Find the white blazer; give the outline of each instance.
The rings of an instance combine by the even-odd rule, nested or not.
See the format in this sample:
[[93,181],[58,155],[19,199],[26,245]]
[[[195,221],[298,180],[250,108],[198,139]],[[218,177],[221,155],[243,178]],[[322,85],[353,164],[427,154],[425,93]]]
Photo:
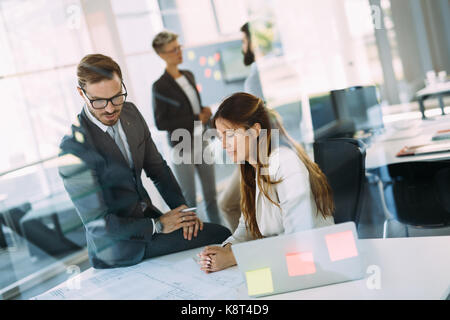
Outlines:
[[[325,220],[321,214],[317,214],[317,210],[313,195],[310,187],[309,178],[309,174],[306,167],[293,150],[285,146],[281,146],[272,152],[269,158],[269,172],[271,181],[277,181],[282,179],[282,182],[272,185],[270,195],[272,200],[276,202],[280,205],[281,209],[269,201],[259,189],[258,184],[256,184],[256,220],[261,234],[265,237],[270,237],[285,234],[289,234],[310,229],[333,225],[334,221],[333,217],[327,217]],[[243,215],[241,215],[238,226],[233,235],[223,242],[222,246],[228,243],[236,243],[254,240],[254,239],[246,227]]]

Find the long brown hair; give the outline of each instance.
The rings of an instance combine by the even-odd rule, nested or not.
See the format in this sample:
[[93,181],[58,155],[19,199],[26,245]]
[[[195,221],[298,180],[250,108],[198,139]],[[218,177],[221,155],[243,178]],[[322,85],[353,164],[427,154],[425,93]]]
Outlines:
[[[273,149],[272,134],[272,128],[280,130],[282,136],[290,146],[296,153],[308,170],[311,189],[314,197],[318,213],[320,212],[324,218],[333,215],[334,209],[334,205],[331,188],[326,177],[317,165],[308,156],[301,145],[291,138],[286,131],[282,124],[280,115],[273,110],[266,108],[262,100],[250,94],[241,92],[234,94],[223,101],[214,116],[213,121],[215,127],[216,120],[220,118],[226,120],[239,127],[243,127],[248,130],[256,123],[260,123],[261,129],[267,130],[267,143],[262,145],[259,136],[257,139],[257,144],[258,148],[265,148],[264,152],[269,156]],[[265,168],[269,165],[263,162],[258,151],[257,156],[256,170],[250,163],[246,162],[240,165],[241,177],[241,210],[245,220],[246,226],[255,239],[263,237],[257,225],[256,216],[255,198],[256,194],[256,183],[263,194],[270,202],[279,207],[281,206],[269,196],[269,190],[272,186],[282,181],[272,181],[269,174],[261,174],[261,169]]]

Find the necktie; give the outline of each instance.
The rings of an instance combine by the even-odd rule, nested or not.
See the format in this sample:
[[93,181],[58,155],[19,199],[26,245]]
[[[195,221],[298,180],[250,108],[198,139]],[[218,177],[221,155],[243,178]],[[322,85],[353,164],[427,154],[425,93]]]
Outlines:
[[118,123],[116,125],[108,127],[107,131],[111,136],[112,137],[119,148],[128,164],[130,167],[130,161],[128,158],[124,143],[119,133]]

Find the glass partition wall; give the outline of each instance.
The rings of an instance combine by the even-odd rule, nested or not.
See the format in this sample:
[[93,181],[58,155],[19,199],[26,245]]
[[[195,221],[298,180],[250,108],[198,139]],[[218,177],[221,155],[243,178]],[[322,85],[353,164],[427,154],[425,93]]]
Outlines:
[[[179,33],[184,49],[184,61],[182,67],[194,72],[203,103],[215,109],[228,94],[244,90],[244,78],[236,77],[230,81],[223,72],[222,52],[233,49],[234,65],[245,71],[239,50],[242,37],[240,26],[250,21],[264,94],[269,107],[278,111],[289,134],[300,143],[306,141],[303,128],[314,127],[308,106],[310,97],[332,90],[355,86],[377,85],[381,90],[381,100],[406,100],[411,94],[398,97],[395,81],[405,79],[414,85],[413,80],[421,77],[420,70],[405,68],[406,59],[415,60],[399,35],[403,29],[396,27],[409,22],[399,19],[399,7],[388,0],[256,0],[237,1],[233,0],[58,0],[0,0],[0,94],[2,98],[0,126],[0,299],[29,298],[44,291],[89,267],[84,227],[58,173],[58,167],[70,160],[58,157],[60,140],[70,129],[83,104],[77,92],[76,65],[88,53],[100,53],[110,56],[120,64],[128,92],[128,100],[134,102],[146,120],[158,149],[167,160],[170,152],[165,132],[158,131],[154,124],[151,87],[164,71],[165,65],[151,47],[152,38],[164,28]],[[226,187],[235,165],[216,164],[216,187],[219,194]],[[168,208],[149,179],[144,178],[144,184],[154,204],[164,212]],[[216,151],[222,152],[220,144],[216,143]],[[198,200],[201,189],[197,180]]]

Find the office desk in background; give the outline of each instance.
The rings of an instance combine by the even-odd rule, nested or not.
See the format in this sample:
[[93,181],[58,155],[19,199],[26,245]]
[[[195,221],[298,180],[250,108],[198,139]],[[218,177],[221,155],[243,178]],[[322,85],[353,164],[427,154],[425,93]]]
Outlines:
[[436,97],[438,98],[439,104],[441,111],[441,115],[445,115],[444,95],[450,95],[450,81],[446,81],[448,82],[434,84],[433,86],[427,87],[417,92],[416,97],[418,98],[421,114],[422,112],[422,119],[426,119],[424,101],[429,98]]
[[[373,169],[383,167],[391,164],[408,162],[423,161],[431,161],[446,160],[450,159],[450,152],[435,153],[425,155],[401,157],[396,157],[396,155],[404,146],[412,146],[433,143],[448,143],[450,140],[436,141],[432,141],[432,136],[439,130],[450,129],[450,115],[434,118],[431,120],[411,120],[410,123],[411,128],[400,130],[394,128],[392,124],[386,127],[386,133],[373,138],[370,146],[366,151],[366,169]],[[413,124],[418,123],[418,125]]]
[[[446,299],[450,292],[450,236],[434,237],[377,239],[368,239],[360,240],[360,248],[364,263],[364,268],[367,272],[366,278],[359,280],[265,297],[262,299],[283,299],[290,300],[327,299]],[[147,260],[135,266],[125,268],[97,270],[91,268],[34,299],[184,299],[249,299],[243,277],[236,266],[225,270],[207,275],[200,271],[192,257],[202,249],[200,248]],[[172,271],[169,275],[163,272]]]

